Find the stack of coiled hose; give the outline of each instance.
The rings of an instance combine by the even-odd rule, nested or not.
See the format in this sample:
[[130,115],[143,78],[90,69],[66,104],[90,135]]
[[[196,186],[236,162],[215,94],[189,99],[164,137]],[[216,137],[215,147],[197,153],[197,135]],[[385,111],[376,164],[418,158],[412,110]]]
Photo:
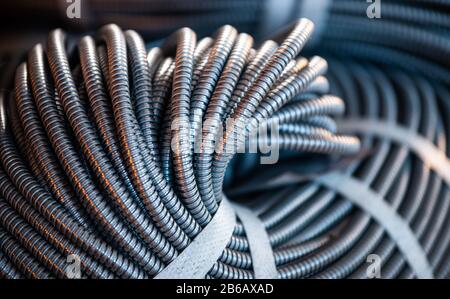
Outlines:
[[[333,116],[344,113],[344,102],[339,98],[327,94],[328,82],[323,75],[328,67],[326,61],[318,56],[308,59],[298,56],[313,30],[313,25],[308,19],[299,19],[279,45],[271,40],[255,46],[251,36],[228,26],[221,27],[213,36],[197,40],[195,32],[186,27],[178,30],[159,47],[146,51],[142,38],[134,30],[122,31],[117,25],[107,25],[100,29],[96,38],[85,36],[75,45],[66,45],[65,34],[60,30],[51,31],[46,46],[39,44],[29,51],[26,60],[16,68],[12,92],[2,94],[0,124],[0,276],[10,278],[67,278],[67,256],[77,255],[82,278],[152,278],[174,262],[210,224],[225,200],[222,188],[227,166],[240,148],[257,140],[253,132],[265,124],[278,124],[277,131],[269,131],[270,143],[286,151],[338,157],[358,154],[360,147],[359,139],[337,134]],[[259,217],[267,233],[279,279],[305,276],[304,270],[313,271],[326,264],[309,259],[331,245],[347,246],[348,233],[355,229],[353,225],[334,237],[327,235],[303,237],[304,218],[301,198],[284,203],[287,198],[254,207],[249,209]],[[221,254],[203,276],[212,278],[254,278],[253,263],[246,231],[238,219],[233,232]],[[319,200],[324,208],[327,202],[326,197]]]
[[[338,122],[338,130],[357,133],[361,140],[363,154],[352,162],[339,177],[344,180],[358,180],[360,186],[365,186],[389,203],[411,228],[429,262],[431,270],[436,278],[450,278],[450,213],[449,174],[450,138],[450,77],[448,57],[450,53],[449,1],[403,1],[399,0],[381,1],[381,19],[368,19],[367,9],[370,4],[355,0],[331,1],[328,11],[323,11],[327,16],[319,42],[313,50],[326,58],[329,63],[330,92],[344,99],[347,107],[345,114]],[[357,221],[358,230],[348,232],[346,247],[328,246],[316,251],[319,258],[313,268],[307,259],[299,276],[327,278],[366,278],[368,266],[367,256],[374,254],[380,259],[381,278],[406,278],[417,277],[392,237],[386,233],[383,223],[369,219],[366,213],[351,203],[348,196],[313,179],[307,184],[304,179],[290,180],[273,187],[270,195],[267,187],[263,192],[255,183],[264,179],[266,185],[280,174],[259,176],[249,175],[256,166],[252,165],[242,172],[236,167],[234,176],[247,176],[247,187],[243,189],[236,182],[236,192],[245,193],[241,196],[261,196],[262,202],[284,190],[292,198],[297,198],[298,188],[303,188],[302,208],[308,217],[304,218],[302,232],[305,240],[322,235],[335,236],[336,227],[341,227],[352,221]],[[433,145],[437,151],[419,157],[410,142],[419,138]],[[428,162],[437,155],[444,156],[440,174]],[[394,139],[389,129],[401,127],[405,137]],[[332,196],[328,203],[320,207],[320,199]],[[237,164],[243,165],[243,158],[238,158]],[[291,169],[294,163],[289,159]]]
[[[449,1],[381,1],[381,19],[368,20],[364,14],[367,6],[357,1],[333,1],[320,47],[330,63],[329,79],[332,93],[345,98],[347,107],[342,126],[356,118],[381,126],[383,122],[390,122],[405,128],[434,145],[447,163],[442,168],[444,173],[450,173],[448,164],[450,153],[450,103],[449,99],[450,77],[448,56],[450,52]],[[375,149],[370,157],[361,160],[360,170],[354,173],[354,177],[363,178],[367,185],[385,197],[409,225],[417,238],[427,257],[435,277],[450,278],[450,232],[449,227],[450,181],[431,167],[428,162],[435,154],[430,153],[424,157],[418,157],[406,142],[396,141],[381,134],[372,134],[360,130],[363,148]],[[381,256],[385,270],[382,276],[388,278],[405,278],[416,277],[407,264],[403,261],[403,257],[386,238],[375,235],[372,243],[367,243],[366,249]],[[360,173],[371,168],[375,176]],[[344,277],[346,273],[337,273],[328,277]],[[362,270],[350,276],[361,277]],[[355,268],[346,266],[347,274]],[[400,184],[405,184],[404,190],[398,190]],[[377,167],[376,158],[383,162]],[[393,194],[397,188],[398,195]],[[403,198],[397,202],[396,197]]]
[[[274,255],[280,277],[357,278],[368,278],[369,256],[376,257],[381,261],[379,274],[383,278],[404,278],[417,277],[396,239],[389,235],[383,222],[375,220],[349,199],[351,195],[320,180],[320,175],[339,170],[341,178],[358,182],[391,206],[411,229],[421,246],[435,278],[450,278],[449,181],[429,163],[430,159],[416,154],[409,141],[423,138],[448,157],[450,153],[449,129],[450,125],[448,46],[448,1],[405,1],[401,0],[381,1],[381,19],[367,19],[366,10],[369,4],[358,0],[331,1],[319,43],[311,51],[323,55],[329,64],[328,78],[331,94],[340,96],[346,102],[346,112],[336,125],[326,117],[312,117],[298,128],[297,124],[281,125],[288,132],[306,132],[305,126],[313,126],[333,132],[337,130],[357,133],[361,137],[362,151],[341,164],[333,162],[324,168],[316,167],[335,159],[333,155],[308,155],[283,151],[280,161],[275,165],[260,166],[258,156],[243,154],[235,155],[227,168],[224,190],[229,197],[242,203],[251,203],[250,207],[264,224],[271,236],[282,235],[284,241],[275,241]],[[209,12],[211,7],[217,13],[212,19],[205,13],[189,18],[189,11],[184,13],[193,23],[181,21],[207,34],[217,19],[249,31],[268,21],[263,11],[271,1],[257,1],[255,8],[246,9],[234,1],[204,1],[197,11]],[[245,249],[227,248],[207,277],[254,277],[254,272],[244,229],[238,224],[234,237]],[[8,125],[15,141],[25,134],[13,130],[20,121],[12,100],[8,100]],[[118,21],[123,22],[137,20],[134,24],[125,27],[139,28],[140,32],[155,32],[156,24],[150,24],[132,13]],[[63,258],[70,253],[78,253],[84,262],[104,266],[101,254],[97,260],[85,260],[86,253],[62,248]],[[16,269],[17,277],[27,277],[15,267],[11,267],[11,259],[2,251],[2,264],[8,269]],[[394,140],[388,129],[406,128],[404,140]],[[173,166],[162,168],[164,178],[170,182],[175,182]],[[291,17],[303,13],[300,8],[305,1],[292,1]],[[119,248],[97,227],[95,233],[113,248]],[[101,68],[105,69],[105,48],[97,53]],[[174,157],[161,155],[161,165],[171,165]],[[174,19],[170,12],[173,8],[183,11],[184,5],[173,5],[164,14]],[[70,65],[78,64],[76,56],[68,48]],[[86,161],[81,159],[91,178],[95,178]],[[327,85],[319,76],[313,86]],[[194,68],[193,77],[198,79],[202,71]],[[34,226],[42,223],[27,217],[27,221]],[[284,179],[294,170],[299,170],[295,175]],[[24,153],[26,147],[18,145],[18,150]],[[441,169],[450,173],[443,162]],[[41,178],[41,185],[46,187],[46,181]],[[311,96],[303,93],[298,99]],[[63,116],[63,107],[57,104]],[[110,277],[121,277],[115,273]],[[79,145],[78,151],[84,156]],[[21,209],[31,209],[26,205]]]

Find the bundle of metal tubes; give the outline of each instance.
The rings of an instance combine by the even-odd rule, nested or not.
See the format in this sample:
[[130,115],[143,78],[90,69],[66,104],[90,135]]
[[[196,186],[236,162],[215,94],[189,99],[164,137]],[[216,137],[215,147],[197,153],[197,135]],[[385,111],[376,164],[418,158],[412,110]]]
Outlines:
[[[358,153],[360,144],[356,137],[337,135],[332,116],[344,112],[343,100],[326,94],[329,85],[323,75],[327,68],[327,62],[318,56],[308,59],[298,56],[314,28],[308,19],[299,19],[281,44],[268,41],[259,46],[254,45],[252,37],[229,26],[221,27],[213,36],[196,41],[196,34],[188,28],[179,29],[159,47],[146,51],[143,40],[135,31],[122,31],[117,25],[107,25],[100,30],[96,39],[87,35],[79,41],[76,48],[65,48],[65,34],[60,30],[51,31],[46,46],[39,44],[29,51],[27,59],[16,69],[13,92],[2,97],[0,144],[0,275],[9,278],[67,278],[67,256],[79,256],[82,278],[152,278],[176,259],[211,221],[222,201],[222,185],[227,165],[239,147],[254,141],[253,132],[265,124],[279,123],[279,130],[270,141],[289,151],[345,155]],[[303,257],[328,243],[329,238],[324,236],[306,241],[297,241],[300,210],[294,219],[284,212],[265,219],[280,278],[298,277],[296,267],[301,267]],[[245,231],[238,222],[226,248],[206,275],[212,278],[253,278],[252,262]],[[227,124],[223,130],[218,126],[231,118],[232,125]],[[195,140],[199,139],[199,151],[194,150]]]
[[[338,130],[357,133],[361,140],[363,155],[347,165],[341,176],[357,180],[388,202],[408,224],[422,247],[436,278],[450,278],[450,183],[431,168],[429,164],[412,151],[408,144],[387,138],[389,132],[370,133],[357,126],[369,122],[374,129],[386,123],[405,128],[432,143],[449,162],[450,152],[450,50],[449,1],[381,1],[381,19],[369,19],[366,14],[369,3],[356,0],[331,1],[327,19],[319,42],[312,50],[324,56],[329,64],[330,93],[341,97],[346,102],[346,113],[338,120]],[[387,233],[383,225],[355,206],[343,195],[313,179],[307,183],[294,183],[275,186],[270,190],[259,191],[255,182],[262,182],[266,185],[280,174],[250,175],[256,167],[248,158],[244,171],[239,167],[234,168],[234,176],[247,177],[246,188],[230,183],[242,197],[259,197],[262,202],[281,195],[285,206],[288,202],[299,200],[298,210],[302,210],[303,217],[299,222],[300,239],[305,241],[324,236],[335,238],[337,227],[339,238],[316,250],[310,258],[305,258],[295,277],[344,278],[367,278],[368,257],[373,255],[379,258],[382,278],[412,278],[417,277],[393,239]],[[274,203],[261,213],[262,217],[283,212],[283,204]],[[245,165],[244,157],[238,158],[235,165]],[[296,161],[291,159],[288,165],[292,168]]]
[[[329,79],[332,93],[345,98],[347,107],[343,122],[357,118],[376,122],[391,122],[404,127],[429,141],[448,159],[450,155],[450,66],[448,58],[450,54],[450,26],[449,19],[450,1],[416,1],[381,1],[381,19],[368,20],[364,14],[368,6],[356,1],[333,1],[329,19],[320,47],[330,63]],[[440,278],[450,278],[450,183],[430,168],[426,161],[416,155],[403,143],[394,142],[380,135],[361,133],[363,148],[375,149],[370,157],[361,160],[360,165],[352,175],[363,180],[395,207],[400,215],[407,221],[426,254],[435,277]],[[380,236],[380,228],[371,223],[367,228],[377,231],[364,246],[364,251],[354,249],[347,255],[355,257],[357,252],[370,252],[380,255],[383,264],[382,278],[408,278],[416,276],[405,262],[403,256],[386,236]],[[338,271],[323,277],[344,277],[348,274],[355,277],[364,277],[363,271],[349,264]],[[382,163],[377,166],[377,158]]]
[[[264,100],[279,84],[275,83],[258,102],[252,117],[267,108],[280,111],[263,115],[280,122],[281,157],[276,165],[260,165],[260,156],[252,154],[238,154],[231,157],[193,154],[188,157],[172,153],[169,144],[173,137],[169,122],[186,114],[193,128],[200,125],[227,66],[226,59],[217,54],[223,73],[214,67],[205,73],[210,54],[219,37],[200,39],[194,48],[190,96],[197,104],[181,108],[172,119],[171,97],[177,51],[170,41],[148,53],[149,67],[151,90],[135,94],[137,78],[145,77],[131,71],[133,65],[129,59],[129,95],[135,119],[125,125],[140,129],[142,134],[135,143],[138,150],[126,153],[129,157],[139,153],[144,156],[136,163],[121,154],[131,147],[121,139],[128,136],[125,129],[104,129],[119,127],[112,102],[111,82],[106,39],[93,45],[98,71],[88,70],[93,87],[102,86],[89,97],[81,56],[73,47],[66,50],[74,85],[83,108],[73,108],[70,113],[83,109],[97,132],[97,138],[79,137],[71,125],[56,84],[50,64],[40,74],[51,86],[41,98],[57,99],[46,127],[40,114],[49,112],[34,102],[34,115],[41,124],[40,130],[28,134],[46,139],[45,147],[35,154],[26,134],[14,95],[2,94],[8,110],[0,119],[18,160],[34,181],[13,182],[1,165],[0,198],[8,217],[19,217],[14,226],[3,226],[13,258],[0,249],[2,277],[30,277],[27,267],[57,277],[41,260],[56,251],[62,271],[67,254],[76,253],[82,261],[83,277],[150,277],[154,276],[131,255],[119,237],[133,235],[143,249],[148,247],[136,226],[111,197],[104,180],[97,168],[109,166],[123,182],[116,186],[122,186],[140,209],[156,225],[139,192],[143,187],[132,179],[142,173],[129,165],[140,165],[146,169],[154,192],[163,206],[184,207],[187,213],[172,216],[176,220],[184,215],[198,224],[197,232],[185,230],[190,224],[181,228],[188,236],[186,244],[206,225],[220,204],[221,184],[227,197],[249,206],[264,224],[269,235],[279,278],[368,278],[369,256],[378,257],[381,278],[410,278],[417,277],[397,243],[382,224],[351,201],[346,195],[320,181],[320,175],[338,170],[340,177],[358,182],[389,204],[408,225],[422,248],[435,278],[450,278],[450,192],[448,182],[406,143],[391,139],[388,135],[363,130],[361,124],[400,126],[409,133],[427,140],[447,158],[450,154],[449,0],[381,0],[381,19],[369,19],[366,10],[370,4],[359,0],[330,1],[318,43],[302,55],[319,54],[327,60],[329,69],[325,80],[323,60],[318,58],[287,63],[280,77],[285,79],[296,72],[308,78],[294,94],[288,93],[280,106]],[[241,30],[251,32],[258,39],[273,34],[264,24],[282,24],[303,13],[302,8],[305,1],[274,1],[280,10],[283,2],[292,4],[289,15],[282,21],[268,11],[271,1],[219,1],[193,1],[187,6],[181,1],[127,2],[125,10],[117,0],[113,6],[95,5],[103,1],[92,0],[89,5],[91,20],[111,20],[127,28],[135,28],[151,42],[180,26],[190,25],[202,37],[220,24],[229,23]],[[221,92],[231,94],[229,102],[208,116],[219,114],[222,120],[233,114],[274,52],[277,45],[269,41],[263,44],[255,41],[241,66],[235,70],[234,88],[222,84]],[[239,222],[229,245],[207,276],[213,278],[234,278],[253,277],[252,258],[244,228]],[[62,121],[67,138],[52,137],[72,147],[74,154],[60,160],[47,131]],[[97,220],[93,194],[104,201],[116,220],[111,226],[121,225],[115,235],[104,229],[105,223]],[[88,156],[97,157],[97,152],[88,155],[81,140],[97,140],[110,163],[92,166]],[[208,130],[188,133],[184,131],[175,139],[193,141],[199,136],[212,137]],[[84,180],[72,180],[79,172],[65,169],[77,161],[85,178],[95,189],[86,189]],[[336,136],[337,132],[359,135],[362,147],[357,155],[343,156],[357,151],[356,139]],[[49,202],[59,202],[60,208],[51,205],[45,214],[42,206],[33,207],[33,195],[37,206],[43,197]],[[138,100],[142,94],[150,94],[152,105],[139,111]],[[343,113],[336,123],[317,108],[328,101],[327,114]],[[60,221],[52,211],[74,220],[77,230]],[[25,74],[31,101],[36,101],[30,74]],[[51,163],[38,164],[47,149],[53,158]],[[147,166],[146,153],[157,158],[154,168]],[[169,263],[149,248],[162,268]],[[127,56],[132,55],[129,34],[125,34]],[[161,231],[160,239],[173,243],[158,225],[153,232]],[[49,63],[48,48],[41,56],[44,65]],[[168,191],[176,197],[178,205],[172,204]],[[294,180],[285,180],[285,173],[294,174]],[[22,69],[27,72],[31,64],[30,59]],[[165,183],[172,192],[159,186],[159,182]],[[75,198],[78,205],[72,204],[65,198]],[[124,88],[116,89],[114,94],[122,95]],[[314,67],[311,77],[303,72]],[[345,112],[338,100],[339,96],[345,103]],[[37,81],[34,88],[48,86]],[[225,169],[218,157],[229,163]],[[126,78],[125,71],[115,76]],[[87,235],[93,240],[80,241]],[[56,167],[58,174],[49,177]],[[14,170],[21,179],[24,173]],[[328,154],[316,154],[318,150]]]

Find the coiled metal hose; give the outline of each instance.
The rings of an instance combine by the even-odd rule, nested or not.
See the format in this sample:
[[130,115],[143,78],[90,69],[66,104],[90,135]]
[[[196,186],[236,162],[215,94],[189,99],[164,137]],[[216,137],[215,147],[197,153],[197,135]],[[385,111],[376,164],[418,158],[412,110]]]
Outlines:
[[[160,47],[146,51],[142,38],[134,30],[122,31],[117,25],[108,25],[101,28],[96,39],[85,35],[75,47],[66,46],[65,35],[61,30],[51,31],[45,47],[39,44],[30,51],[26,60],[17,67],[14,80],[14,92],[1,96],[0,127],[0,272],[1,277],[66,278],[66,257],[71,254],[79,256],[82,278],[152,278],[173,261],[211,221],[222,201],[222,187],[228,165],[239,149],[257,141],[253,133],[263,125],[280,124],[279,135],[273,128],[268,137],[271,144],[289,152],[344,155],[359,153],[360,145],[358,138],[337,135],[332,117],[344,113],[344,101],[328,94],[328,81],[322,76],[327,69],[327,62],[318,56],[308,59],[298,56],[313,30],[313,23],[301,18],[279,45],[272,40],[255,47],[252,37],[228,25],[220,28],[212,38],[207,37],[197,42],[196,34],[190,28],[182,28],[169,37]],[[256,207],[268,231],[280,278],[300,277],[305,256],[332,243],[349,248],[346,234],[360,232],[367,221],[361,220],[343,232],[343,240],[322,236],[300,240],[306,219],[315,215],[298,210],[308,193],[296,191],[299,197],[289,202],[282,211],[273,208],[266,216],[263,207]],[[226,248],[206,276],[213,278],[254,278],[245,228],[238,222]],[[314,203],[325,208],[333,199],[326,195]]]
[[[320,42],[312,51],[319,53],[330,63],[330,93],[338,95],[345,101],[347,109],[342,121],[352,118],[388,121],[400,124],[428,139],[449,156],[450,124],[448,53],[448,0],[423,1],[381,0],[381,19],[369,20],[366,15],[367,3],[357,0],[331,1],[328,19]],[[381,261],[381,277],[386,278],[407,278],[415,276],[396,246],[381,226],[355,207],[343,196],[313,181],[240,195],[233,191],[249,185],[265,186],[271,182],[271,170],[283,170],[283,165],[316,171],[327,159],[316,159],[312,156],[295,155],[284,152],[277,166],[261,168],[255,155],[236,155],[229,164],[225,178],[225,190],[234,199],[245,201],[256,198],[251,207],[259,213],[275,243],[286,244],[275,249],[275,257],[280,277],[366,278],[368,254],[377,254]],[[425,251],[437,278],[450,277],[449,186],[405,146],[382,137],[361,134],[363,154],[346,167],[345,175],[358,179],[389,201],[410,225]],[[253,31],[265,22],[266,1],[245,1],[245,7],[233,1],[213,1],[189,3],[189,8],[179,1],[140,6],[138,0],[131,5],[127,0],[126,7],[140,13],[131,17],[118,5],[109,9],[112,13],[108,16],[101,13],[105,5],[91,7],[96,20],[113,20],[153,37],[187,24],[202,34],[221,23],[231,23],[241,30]],[[158,70],[152,70],[152,109],[155,121],[142,115],[142,123],[156,126],[142,125],[141,129],[150,151],[155,151],[165,179],[169,184],[177,182],[174,174],[170,144],[170,115],[164,101],[170,91],[175,64],[172,57],[159,62],[158,49],[149,52],[149,59],[158,61]],[[46,240],[54,238],[52,245],[65,256],[75,251],[92,270],[104,265],[66,239],[59,231],[28,205],[22,205],[20,194],[15,191],[16,200],[10,202],[12,209],[22,212],[25,218]],[[126,186],[133,186],[120,153],[121,146],[116,141],[112,108],[100,101],[88,108],[95,122],[105,124],[97,129],[111,160]],[[240,277],[252,275],[251,257],[247,249],[234,249],[248,247],[242,227],[238,224],[233,241],[234,247],[226,249],[209,277]],[[188,203],[198,219],[209,219],[218,204],[209,178],[205,174],[196,186],[187,179],[182,181],[187,198],[209,198],[200,207],[198,199]],[[202,107],[202,91],[209,90],[207,79],[220,71],[211,70],[200,80],[208,60],[212,39],[202,39],[195,47],[191,95],[198,84],[204,84],[203,89],[197,89],[195,110],[205,113]],[[283,133],[305,134],[309,136],[326,135],[337,130],[336,124],[327,116],[312,116],[298,124],[280,124]],[[2,277],[29,277],[32,269],[45,274],[31,263],[45,264],[46,259],[31,257],[32,247],[19,244],[29,255],[19,260],[21,271],[1,249]],[[225,115],[229,115],[254,79],[251,71],[244,71],[227,105]],[[245,64],[245,69],[258,72],[273,51],[273,42],[266,42]],[[23,129],[14,127],[21,122],[14,108],[10,108],[8,117],[17,121],[8,121],[22,157],[26,157]],[[105,45],[97,45],[97,55],[103,75],[108,73]],[[58,195],[67,199],[65,206],[80,222],[84,208],[71,207],[69,195]],[[208,168],[210,164],[208,155],[196,155],[190,163]],[[54,190],[69,190],[60,193],[74,192],[67,178],[62,183],[58,176]],[[310,109],[305,107],[275,118],[290,120]],[[105,267],[89,277],[118,277]],[[3,173],[1,180],[4,192],[11,192],[15,188]],[[303,1],[291,1],[297,5],[291,9],[291,16],[301,14],[300,5]],[[151,20],[176,19],[171,29],[166,28],[167,22],[148,22],[151,15]],[[145,209],[133,187],[129,191],[141,209]],[[14,244],[8,236],[16,236],[13,230],[2,238],[9,244],[4,251]],[[111,245],[111,239],[99,229],[99,236]],[[28,166],[39,173],[38,163],[31,161]],[[295,98],[281,109],[287,111],[296,102]],[[228,92],[227,80],[221,92]],[[45,180],[36,176],[42,185],[46,186]],[[190,115],[192,123],[197,123],[196,117]],[[241,56],[234,56],[238,66]],[[110,79],[102,75],[102,82]],[[305,93],[297,99],[309,97]],[[173,8],[178,10],[174,19]],[[314,84],[321,85],[318,77]],[[228,30],[229,37],[236,34]],[[61,244],[55,240],[66,240]]]
[[[330,64],[329,80],[331,93],[345,99],[347,111],[338,124],[353,119],[377,121],[401,125],[430,141],[446,156],[450,156],[449,145],[450,136],[449,71],[448,58],[449,52],[448,1],[420,1],[381,1],[381,19],[369,20],[366,15],[367,4],[359,1],[331,1],[328,20],[320,42],[314,50],[319,52]],[[371,254],[379,255],[381,263],[381,278],[411,278],[415,275],[394,243],[382,227],[334,191],[316,182],[278,186],[275,190],[255,191],[247,196],[261,196],[255,205],[263,206],[260,217],[269,218],[269,224],[294,210],[285,206],[301,197],[301,205],[296,207],[306,215],[301,221],[299,241],[314,240],[321,236],[339,237],[315,251],[298,266],[287,267],[286,277],[349,278],[365,278],[368,265],[366,258]],[[439,278],[450,278],[450,249],[449,212],[450,197],[448,184],[423,161],[413,154],[406,144],[395,142],[380,135],[375,136],[369,133],[360,133],[362,151],[368,154],[353,161],[342,175],[357,179],[388,201],[408,223],[425,251],[435,276]],[[247,178],[247,185],[263,180],[270,183],[271,177],[267,175],[254,176],[256,166],[252,164],[251,158],[237,157],[235,165],[246,165],[245,169],[234,168],[233,176],[242,180]],[[278,194],[288,198],[282,203],[265,203]],[[304,162],[305,158],[289,159],[289,165]],[[230,179],[230,188],[240,189],[239,184]]]
[[[415,276],[394,242],[386,233],[384,228],[333,190],[313,180],[310,182],[285,185],[241,195],[242,198],[257,197],[254,205],[261,207],[260,218],[276,231],[278,225],[290,217],[298,217],[298,242],[315,241],[326,236],[331,238],[299,264],[285,267],[281,277],[353,278],[367,278],[367,258],[371,254],[378,254],[381,262],[381,277],[386,278],[411,278]],[[450,201],[449,186],[423,161],[417,158],[406,145],[397,143],[385,138],[381,135],[361,134],[362,151],[368,154],[350,163],[342,174],[359,180],[386,199],[409,224],[426,253],[437,278],[449,278],[449,207]],[[449,121],[448,87],[436,82],[431,82],[422,76],[403,72],[395,68],[382,68],[370,63],[330,56],[330,83],[335,93],[347,99],[349,109],[341,121],[358,118],[398,123],[426,137],[448,156]],[[245,163],[243,157],[237,157],[236,167],[230,166],[235,177],[247,179],[247,184],[255,186],[255,182],[271,182],[271,175],[254,176],[256,166],[250,166],[242,172],[238,166]],[[300,157],[295,159],[290,158],[284,168],[307,161]],[[240,184],[231,182],[231,188]],[[286,226],[286,230],[294,229]],[[247,164],[252,162],[247,158]]]

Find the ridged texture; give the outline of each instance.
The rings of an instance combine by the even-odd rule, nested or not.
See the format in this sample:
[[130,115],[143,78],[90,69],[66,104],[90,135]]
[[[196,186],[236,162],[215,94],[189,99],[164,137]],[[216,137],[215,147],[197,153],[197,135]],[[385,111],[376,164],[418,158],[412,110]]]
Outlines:
[[[143,39],[133,30],[123,32],[117,25],[107,25],[101,28],[97,38],[86,36],[79,40],[76,52],[65,48],[65,34],[59,29],[51,32],[45,48],[39,44],[30,51],[26,62],[21,63],[16,71],[13,97],[4,103],[9,112],[1,116],[0,147],[0,272],[3,277],[66,278],[67,256],[74,253],[80,257],[82,277],[99,278],[142,278],[153,277],[178,256],[213,218],[221,202],[223,180],[227,165],[240,147],[265,138],[254,139],[253,132],[262,125],[279,122],[284,126],[283,133],[274,138],[277,128],[270,131],[271,142],[290,152],[356,154],[359,150],[359,140],[353,137],[335,135],[334,122],[330,117],[344,113],[343,100],[326,94],[328,82],[323,76],[328,64],[317,55],[310,60],[298,56],[313,30],[313,25],[309,20],[299,19],[281,44],[269,40],[255,50],[253,38],[228,25],[221,27],[212,38],[207,37],[198,42],[195,32],[188,28],[182,28],[167,38],[161,46],[146,51]],[[207,276],[218,278],[253,278],[252,259],[243,227],[238,223],[227,247]],[[325,244],[329,238],[289,244],[299,230],[286,231],[269,230],[277,266],[293,263]],[[221,150],[236,141],[236,149],[223,154]],[[242,137],[233,138],[235,132],[244,133]],[[243,127],[227,126],[230,121]],[[219,138],[224,133],[225,143]]]

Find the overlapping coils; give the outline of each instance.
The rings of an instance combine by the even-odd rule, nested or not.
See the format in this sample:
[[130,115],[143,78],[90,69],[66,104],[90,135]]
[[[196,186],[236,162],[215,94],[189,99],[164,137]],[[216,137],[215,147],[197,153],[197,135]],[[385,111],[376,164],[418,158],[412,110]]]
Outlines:
[[[326,61],[317,56],[308,60],[298,56],[313,30],[313,24],[305,18],[297,21],[281,45],[269,40],[254,50],[253,39],[247,34],[237,32],[231,25],[220,28],[212,38],[207,37],[197,42],[195,32],[184,27],[166,39],[164,44],[147,52],[142,39],[135,31],[123,31],[115,25],[107,25],[100,30],[96,39],[89,36],[83,37],[75,47],[66,47],[65,34],[60,30],[51,31],[45,47],[38,43],[28,54],[27,60],[17,67],[14,82],[14,92],[3,95],[2,104],[6,109],[1,118],[0,147],[0,273],[3,278],[67,278],[67,256],[78,256],[83,278],[149,278],[155,276],[178,256],[210,222],[221,203],[223,181],[228,164],[236,152],[227,150],[229,144],[243,145],[251,140],[252,132],[263,123],[280,123],[280,132],[272,142],[287,150],[323,154],[356,154],[359,150],[359,140],[353,137],[336,135],[336,127],[331,117],[344,111],[343,101],[336,97],[327,95],[328,83],[323,75],[327,68]],[[268,231],[281,278],[296,276],[290,269],[306,254],[323,245],[326,239],[292,243],[298,232],[298,217],[271,221],[282,225],[274,231]],[[243,227],[238,223],[227,247],[206,276],[215,278],[253,278],[252,261]],[[200,137],[200,152],[194,151],[194,143]],[[228,118],[234,125],[219,129]],[[210,151],[212,144],[220,150]]]
[[[397,245],[397,241],[388,235],[382,223],[376,221],[366,212],[353,204],[348,198],[312,177],[268,188],[267,186],[284,172],[292,171],[295,164],[303,165],[303,168],[319,163],[309,163],[300,157],[294,159],[290,158],[285,164],[282,158],[272,175],[253,171],[258,165],[249,158],[239,156],[230,166],[233,176],[247,178],[244,183],[231,183],[233,196],[241,198],[256,198],[252,205],[258,207],[259,215],[269,231],[276,231],[288,218],[297,218],[296,224],[290,228],[296,232],[298,243],[325,241],[303,257],[300,263],[291,267],[286,277],[343,278],[370,278],[370,266],[377,258],[380,268],[379,277],[387,279],[417,277]],[[408,224],[422,247],[436,278],[448,278],[450,270],[449,248],[450,244],[449,224],[450,216],[450,189],[447,182],[405,144],[383,136],[389,134],[373,134],[358,129],[363,156],[358,157],[341,169],[341,176],[358,180],[362,186],[367,186],[388,203]],[[334,93],[346,99],[347,111],[338,121],[338,128],[352,120],[368,120],[374,124],[386,122],[404,127],[429,140],[437,148],[449,156],[449,136],[448,121],[450,114],[448,99],[449,93],[448,87],[417,74],[404,72],[394,67],[389,68],[358,60],[328,54],[330,86]],[[242,171],[239,166],[247,164],[246,168]]]
[[[354,0],[332,1],[320,43],[315,48],[329,63],[330,93],[340,96],[346,102],[346,112],[338,123],[342,124],[355,119],[372,122],[374,127],[386,123],[407,128],[411,132],[429,141],[448,159],[450,155],[450,140],[449,61],[445,57],[450,56],[449,39],[449,1],[403,1],[399,0],[381,1],[381,19],[368,19],[366,12],[369,4]],[[369,278],[368,271],[376,256],[380,266],[379,278],[410,278],[417,277],[393,238],[387,234],[382,224],[368,218],[367,214],[354,206],[347,197],[332,189],[311,179],[309,183],[284,185],[273,189],[243,194],[243,198],[261,196],[255,205],[265,207],[260,214],[261,219],[275,219],[284,215],[296,215],[296,211],[301,211],[304,216],[299,222],[300,240],[316,240],[322,236],[329,236],[328,243],[305,257],[291,277],[348,278]],[[388,138],[389,133],[375,134],[359,130],[363,155],[355,159],[341,175],[359,181],[391,205],[410,227],[424,251],[436,278],[450,278],[450,209],[449,184],[405,143]],[[234,176],[247,178],[245,185],[266,185],[277,176],[253,175],[255,167],[250,160],[239,156],[235,162],[237,167],[230,166]],[[306,167],[305,159],[290,160],[288,169],[297,162]],[[264,203],[277,196],[286,197],[284,201],[273,200],[271,205]],[[294,208],[284,209],[287,202],[299,202]],[[232,182],[238,192],[251,191]],[[239,165],[246,165],[245,170],[241,170]]]

